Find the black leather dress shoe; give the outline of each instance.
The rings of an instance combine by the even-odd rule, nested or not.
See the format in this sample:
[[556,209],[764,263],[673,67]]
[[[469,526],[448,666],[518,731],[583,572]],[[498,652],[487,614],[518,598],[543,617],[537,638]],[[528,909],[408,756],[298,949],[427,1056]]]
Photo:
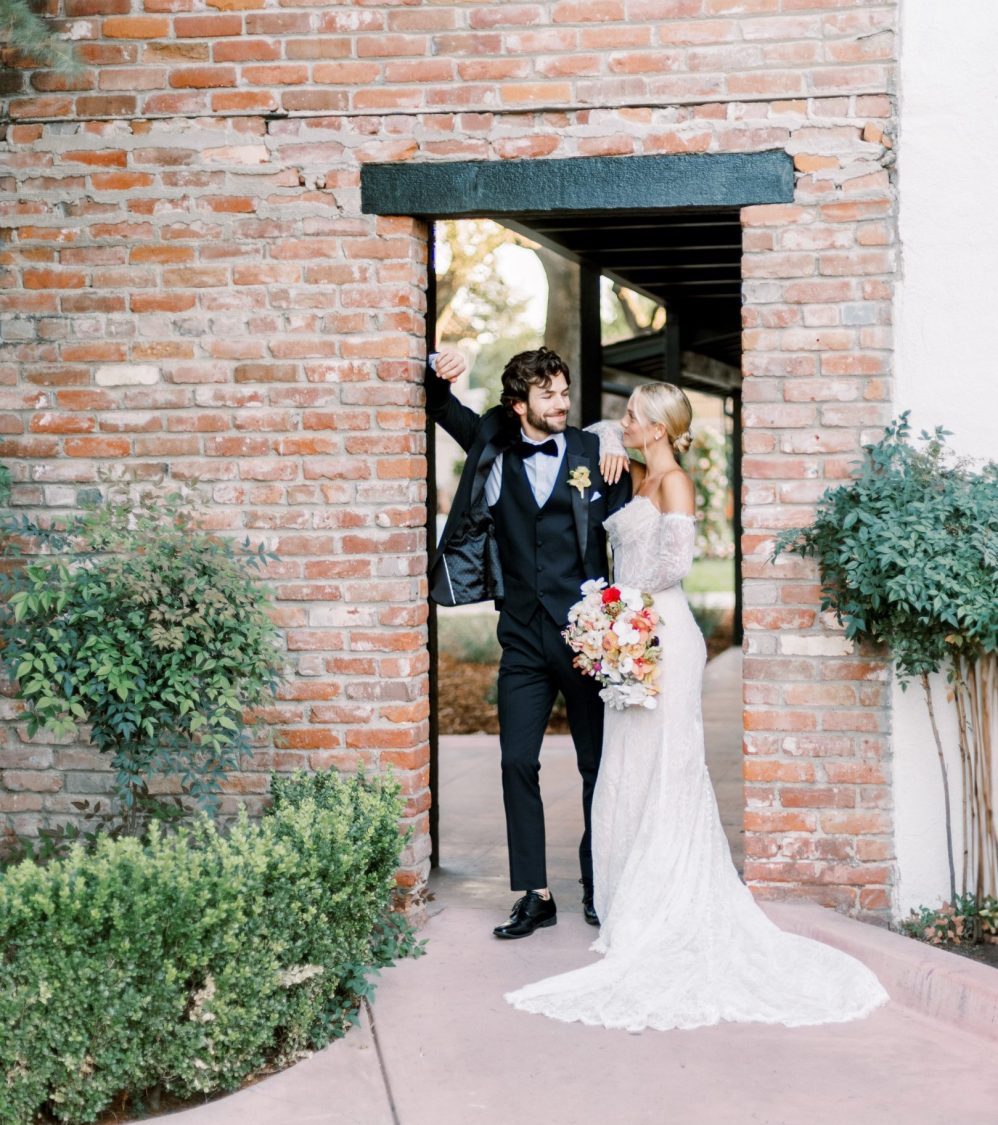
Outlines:
[[593,886],[580,879],[583,887],[583,893],[582,900],[584,919],[589,925],[599,926],[600,922],[594,906],[593,895]]
[[557,923],[556,905],[552,896],[545,900],[537,892],[529,891],[514,904],[509,922],[495,928],[493,932],[496,937],[506,939],[520,938],[531,935],[535,929],[553,926]]

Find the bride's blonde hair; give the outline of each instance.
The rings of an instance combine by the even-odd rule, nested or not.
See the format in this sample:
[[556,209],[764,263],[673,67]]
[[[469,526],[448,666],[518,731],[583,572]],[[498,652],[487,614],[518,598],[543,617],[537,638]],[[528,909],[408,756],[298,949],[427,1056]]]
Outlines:
[[631,395],[633,406],[640,409],[640,414],[647,423],[663,425],[674,452],[678,455],[686,452],[692,443],[693,437],[690,427],[693,414],[691,405],[683,390],[671,383],[656,383],[640,384]]

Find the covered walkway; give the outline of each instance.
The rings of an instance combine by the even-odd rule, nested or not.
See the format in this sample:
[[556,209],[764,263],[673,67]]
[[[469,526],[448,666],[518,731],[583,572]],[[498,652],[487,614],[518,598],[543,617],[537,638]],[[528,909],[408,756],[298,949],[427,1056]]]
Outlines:
[[[435,885],[472,904],[494,907],[501,916],[510,906],[504,820],[500,783],[498,737],[493,735],[453,735],[440,737],[440,867],[435,875]],[[741,868],[743,856],[741,754],[741,651],[733,647],[710,662],[705,670],[704,719],[709,771],[714,783],[722,819],[736,865]],[[580,782],[570,735],[547,737],[541,753],[541,784],[545,808],[549,875],[556,901],[571,902],[578,898],[578,840],[581,833]]]

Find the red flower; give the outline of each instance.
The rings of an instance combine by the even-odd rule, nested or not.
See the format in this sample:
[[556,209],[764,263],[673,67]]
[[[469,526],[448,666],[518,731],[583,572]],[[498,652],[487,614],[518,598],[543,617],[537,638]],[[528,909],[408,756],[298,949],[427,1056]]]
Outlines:
[[602,593],[602,604],[607,605],[620,601],[621,595],[619,588],[612,586],[605,589]]

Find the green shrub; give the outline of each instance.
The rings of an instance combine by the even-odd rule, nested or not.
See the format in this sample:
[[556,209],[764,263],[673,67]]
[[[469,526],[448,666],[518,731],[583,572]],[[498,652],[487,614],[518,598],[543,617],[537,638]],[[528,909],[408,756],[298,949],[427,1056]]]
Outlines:
[[396,786],[325,776],[275,780],[275,808],[256,825],[243,814],[225,838],[208,819],[169,835],[153,823],[147,840],[102,838],[90,854],[78,848],[43,868],[26,861],[0,876],[0,1027],[0,1120],[6,1125],[27,1125],[42,1111],[63,1122],[92,1122],[122,1092],[136,1099],[153,1090],[185,1098],[232,1089],[263,1064],[283,1064],[345,1032],[369,986],[370,971],[416,949],[409,923],[389,914],[402,839],[396,827],[401,808]]
[[773,557],[786,552],[817,560],[821,578],[821,611],[832,610],[848,638],[889,645],[901,682],[940,670],[958,652],[998,652],[998,603],[994,597],[998,576],[998,463],[988,462],[977,471],[968,462],[955,459],[946,443],[947,431],[921,432],[921,448],[913,443],[907,410],[886,428],[880,441],[866,445],[851,481],[824,492],[811,527],[784,529],[777,537]]
[[724,608],[697,603],[691,603],[690,608],[694,618],[703,635],[705,641],[710,639],[720,626],[725,618],[726,612]]
[[485,664],[498,664],[502,652],[496,636],[496,618],[494,614],[441,614],[438,619],[438,641],[440,651],[462,662]]
[[974,894],[957,895],[954,903],[944,902],[938,909],[922,906],[917,910],[912,910],[907,920],[901,922],[900,930],[907,935],[936,945],[947,944],[963,944],[998,943],[998,899],[991,896],[979,900]]
[[202,530],[194,497],[145,495],[115,498],[70,520],[59,536],[21,520],[12,547],[25,538],[51,553],[28,560],[13,570],[0,623],[3,641],[2,663],[17,682],[17,697],[24,702],[29,736],[42,729],[57,735],[73,734],[84,724],[94,745],[112,760],[115,790],[128,832],[139,830],[151,778],[175,774],[183,791],[207,809],[215,806],[220,777],[251,750],[244,723],[245,711],[268,700],[282,671],[276,627],[268,615],[269,593],[254,573],[271,555]]
[[80,70],[80,65],[73,52],[72,44],[66,42],[55,33],[51,24],[36,13],[28,0],[0,0],[0,41],[4,46],[33,61],[38,65],[50,66],[65,73],[74,74]]
[[[979,464],[957,457],[947,444],[948,430],[923,431],[915,444],[907,411],[885,428],[881,440],[867,445],[851,481],[823,493],[811,527],[785,529],[775,541],[774,558],[784,551],[817,561],[821,580],[821,611],[833,610],[847,638],[889,646],[901,687],[916,677],[921,683],[939,761],[945,814],[951,903],[957,899],[957,886],[981,900],[998,895],[998,838],[991,803],[993,768],[992,725],[988,717],[998,709],[998,462]],[[963,846],[962,869],[957,881],[949,770],[936,716],[930,675],[942,670],[948,679],[947,699],[955,712],[962,796]]]

